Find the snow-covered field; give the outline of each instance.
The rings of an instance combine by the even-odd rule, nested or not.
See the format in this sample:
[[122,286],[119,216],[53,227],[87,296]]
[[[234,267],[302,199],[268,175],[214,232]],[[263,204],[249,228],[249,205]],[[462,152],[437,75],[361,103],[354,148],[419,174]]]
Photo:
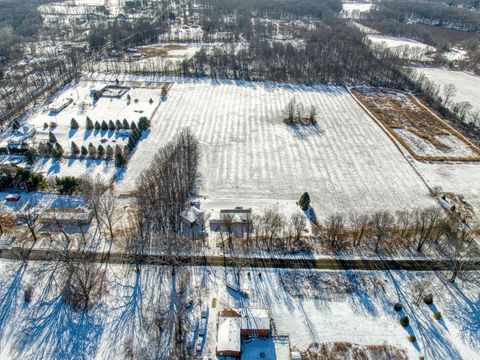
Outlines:
[[472,111],[476,112],[480,112],[480,77],[468,72],[454,71],[442,68],[423,67],[415,68],[415,69],[418,74],[423,74],[430,80],[442,87],[448,84],[454,84],[457,90],[455,96],[452,100],[451,104],[463,102],[468,102],[473,106]]
[[435,48],[418,41],[406,38],[382,35],[368,34],[367,38],[372,46],[390,50],[395,55],[401,58],[416,61],[427,61],[431,59],[431,55],[435,53]]
[[[199,316],[200,309],[209,306],[207,338],[202,354],[215,359],[217,311],[222,308],[247,306],[267,308],[278,332],[289,334],[291,347],[302,350],[313,342],[345,341],[362,345],[389,344],[405,350],[410,359],[418,359],[421,355],[428,359],[477,359],[480,343],[478,335],[479,317],[478,304],[480,300],[478,287],[441,284],[440,275],[408,272],[310,271],[298,271],[274,269],[243,269],[241,276],[251,298],[244,298],[226,288],[226,274],[224,268],[178,268],[176,274],[181,277],[187,271],[192,271],[189,293],[193,301],[193,309],[188,311],[190,321]],[[109,265],[105,282],[107,291],[99,302],[87,313],[74,313],[63,301],[61,291],[64,281],[55,263],[30,263],[27,267],[22,264],[1,260],[0,268],[0,359],[119,359],[131,352],[146,359],[154,352],[162,359],[162,353],[172,340],[169,328],[162,329],[160,338],[154,338],[158,331],[156,314],[170,314],[176,297],[171,289],[170,268],[144,267],[139,274],[132,268]],[[414,286],[421,282],[428,282],[434,295],[434,305],[414,304]],[[411,327],[403,328],[399,323],[400,315],[409,315]],[[31,303],[24,303],[24,292],[30,285],[33,289]],[[404,310],[398,314],[392,309],[395,302],[403,303]],[[433,316],[434,311],[441,311],[443,318],[438,322]],[[411,335],[416,335],[417,343],[413,344],[407,339]],[[305,286],[296,287],[299,281]]]
[[373,4],[369,3],[343,3],[342,6],[342,15],[347,18],[349,18],[358,19],[362,14],[371,10],[373,6]]
[[431,187],[440,186],[444,192],[450,192],[464,196],[466,201],[473,206],[477,217],[480,218],[480,163],[438,163],[416,162],[415,165],[423,177],[424,177]]
[[[402,208],[430,206],[433,202],[425,186],[390,140],[360,107],[344,88],[324,86],[311,87],[250,83],[199,81],[174,83],[167,101],[161,104],[152,121],[150,136],[139,144],[131,159],[123,177],[117,184],[117,192],[124,193],[134,190],[139,174],[151,161],[157,150],[171,140],[179,130],[188,126],[200,141],[202,154],[201,171],[203,177],[202,198],[210,209],[232,206],[244,206],[256,208],[280,207],[282,211],[294,207],[303,192],[308,191],[317,214],[322,218],[333,212],[372,211],[380,209],[397,210]],[[318,107],[318,126],[293,128],[283,124],[281,111],[293,97],[307,106],[313,104]]]

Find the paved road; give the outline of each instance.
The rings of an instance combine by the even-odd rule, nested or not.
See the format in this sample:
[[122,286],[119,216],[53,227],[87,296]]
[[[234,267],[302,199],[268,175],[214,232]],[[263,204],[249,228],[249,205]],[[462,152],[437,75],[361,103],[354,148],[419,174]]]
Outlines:
[[[274,268],[347,270],[345,269],[368,270],[399,270],[426,271],[447,270],[451,268],[451,263],[444,260],[404,260],[382,259],[346,259],[324,258],[311,259],[299,258],[285,258],[281,259],[245,257],[241,261],[241,267]],[[12,248],[0,250],[0,258],[6,259],[19,260],[27,259],[33,261],[58,261],[66,257],[80,261],[103,262],[107,259],[109,263],[116,264],[132,263],[132,258],[122,253],[82,252],[70,252],[66,255],[49,250]],[[238,261],[232,257],[214,256],[205,256],[195,255],[186,257],[180,256],[175,257],[159,255],[145,255],[140,258],[141,264],[168,265],[174,263],[178,265],[209,266],[219,267],[224,266],[238,266]],[[468,270],[480,270],[480,260],[465,262],[463,269]]]

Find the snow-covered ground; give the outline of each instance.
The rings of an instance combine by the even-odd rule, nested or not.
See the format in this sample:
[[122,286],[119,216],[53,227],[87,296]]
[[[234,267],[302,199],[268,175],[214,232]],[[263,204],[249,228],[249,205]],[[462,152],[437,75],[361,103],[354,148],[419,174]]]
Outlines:
[[342,16],[349,18],[358,19],[362,14],[371,10],[373,6],[373,4],[369,3],[343,3],[342,6]]
[[401,58],[416,61],[427,61],[431,59],[431,55],[435,53],[436,49],[433,47],[418,41],[406,38],[382,35],[368,34],[367,38],[372,46],[390,50],[395,55]]
[[[224,268],[178,268],[176,274],[181,277],[188,271],[192,272],[189,292],[193,302],[193,310],[186,310],[190,320],[199,317],[200,308],[209,307],[207,338],[202,354],[215,359],[217,310],[227,307],[259,307],[268,309],[278,332],[289,334],[291,347],[302,350],[314,342],[344,341],[364,345],[377,345],[385,343],[405,350],[411,360],[423,355],[427,359],[476,359],[480,348],[480,340],[478,336],[480,291],[473,285],[454,286],[441,284],[441,275],[409,272],[393,272],[327,271],[264,269],[242,269],[241,278],[250,293],[250,298],[244,298],[226,288],[226,274]],[[1,260],[0,268],[0,359],[117,359],[125,357],[128,351],[146,358],[154,351],[161,355],[172,340],[169,327],[161,330],[161,336],[156,339],[158,314],[164,310],[167,317],[173,303],[169,268],[145,267],[137,274],[132,267],[108,266],[105,284],[107,291],[99,302],[87,313],[75,313],[64,303],[61,293],[64,279],[55,263],[30,263],[27,268],[20,263]],[[414,286],[421,282],[428,282],[434,295],[434,305],[416,304]],[[24,303],[24,291],[29,285],[33,288],[32,302]],[[398,322],[401,315],[409,315],[411,327],[403,328]],[[405,310],[397,314],[392,308],[395,302],[401,302]],[[443,319],[438,321],[433,318],[434,311],[441,311]],[[407,339],[411,335],[416,335],[417,341],[414,345]]]
[[[451,104],[463,102],[468,102],[473,106],[472,111],[476,112],[480,112],[480,76],[478,76],[468,72],[454,71],[442,68],[423,67],[415,68],[416,73],[425,75],[430,80],[442,87],[448,84],[454,84],[457,90],[454,98],[452,99]],[[443,95],[442,91],[440,95]]]
[[[322,218],[335,211],[346,212],[354,211],[369,212],[381,209],[393,210],[429,206],[433,204],[425,186],[391,141],[360,107],[344,88],[324,86],[311,87],[238,82],[199,80],[174,83],[167,100],[161,104],[152,121],[150,136],[140,143],[133,155],[125,172],[116,185],[118,193],[127,193],[135,189],[135,184],[141,171],[151,162],[156,151],[174,137],[181,128],[189,127],[200,141],[202,155],[201,168],[202,178],[201,201],[210,209],[240,206],[259,208],[277,207],[288,212],[296,208],[295,204],[303,192],[308,191],[318,216]],[[282,122],[282,110],[293,97],[306,106],[313,105],[318,106],[318,125],[310,127],[289,127]]]
[[444,192],[450,192],[464,196],[466,201],[472,205],[477,216],[480,216],[480,162],[468,163],[441,163],[435,162],[431,163],[425,162],[416,162],[415,166],[431,187],[440,186]]

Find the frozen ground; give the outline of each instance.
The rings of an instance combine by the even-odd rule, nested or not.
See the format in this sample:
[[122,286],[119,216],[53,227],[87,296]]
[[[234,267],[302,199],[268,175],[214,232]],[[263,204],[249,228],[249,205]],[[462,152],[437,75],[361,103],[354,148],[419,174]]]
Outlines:
[[[292,347],[302,350],[313,342],[345,341],[363,345],[384,343],[405,349],[410,359],[418,359],[421,354],[427,359],[472,360],[477,359],[480,343],[478,335],[480,294],[477,287],[470,285],[443,285],[441,275],[409,272],[307,271],[242,269],[242,281],[248,284],[250,299],[242,298],[226,289],[226,275],[223,268],[178,268],[177,277],[192,270],[190,293],[193,299],[193,309],[188,311],[190,320],[199,317],[199,310],[208,304],[209,308],[207,339],[202,355],[208,355],[215,359],[216,317],[219,308],[248,306],[267,308],[274,321],[277,332],[289,334]],[[172,293],[169,268],[143,267],[139,274],[131,268],[109,265],[105,282],[108,290],[98,304],[87,313],[75,313],[62,301],[61,290],[63,282],[60,269],[53,263],[31,263],[27,266],[2,260],[0,266],[0,359],[119,359],[126,355],[127,343],[136,354],[147,357],[152,348],[162,353],[168,345],[168,329],[164,329],[158,343],[151,343],[155,328],[152,310],[170,306]],[[434,294],[434,305],[415,304],[413,286],[422,281],[429,283]],[[32,300],[28,305],[23,299],[24,290],[30,285],[34,288]],[[404,314],[409,316],[411,327],[403,328],[399,323],[399,317]],[[392,309],[395,302],[403,303],[404,311],[399,314]],[[438,321],[433,318],[433,312],[442,311],[443,319]],[[418,342],[412,345],[407,338],[414,333]]]
[[367,39],[371,42],[372,46],[379,46],[389,50],[402,59],[427,61],[436,50],[432,47],[418,41],[406,38],[382,35],[368,34]]
[[[246,206],[262,208],[276,206],[284,210],[293,209],[301,194],[308,190],[318,216],[324,217],[333,212],[389,210],[428,206],[433,204],[426,188],[390,140],[359,106],[344,88],[323,86],[311,87],[261,84],[244,82],[215,82],[200,80],[175,83],[171,89],[167,101],[161,104],[152,121],[150,136],[140,143],[133,155],[125,172],[117,184],[118,193],[127,193],[135,189],[135,184],[141,171],[150,163],[157,150],[171,140],[179,130],[188,126],[200,141],[202,154],[201,171],[203,177],[202,198],[210,209],[237,206]],[[313,104],[318,107],[318,125],[313,127],[291,127],[283,124],[281,111],[291,98],[295,98],[306,106]]]
[[473,106],[473,111],[480,112],[480,88],[480,77],[468,72],[456,71],[449,70],[442,68],[435,68],[426,67],[422,68],[414,68],[418,74],[423,74],[430,80],[442,87],[448,84],[454,84],[457,90],[456,94],[451,104],[467,101]]
[[480,163],[435,163],[417,162],[414,164],[431,187],[440,186],[445,191],[464,195],[466,201],[470,203],[474,208],[477,217],[480,217]]

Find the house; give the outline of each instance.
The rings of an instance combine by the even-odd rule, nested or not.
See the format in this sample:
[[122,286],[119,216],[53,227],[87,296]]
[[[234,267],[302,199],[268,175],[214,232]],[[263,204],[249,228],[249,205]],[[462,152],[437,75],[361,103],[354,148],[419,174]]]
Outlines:
[[202,211],[195,206],[190,206],[181,213],[181,221],[180,228],[182,235],[186,236],[193,239],[197,239],[201,236],[204,231],[204,215]]
[[239,357],[241,353],[241,337],[270,337],[270,318],[268,310],[259,308],[241,308],[239,309],[224,309],[219,312],[218,319],[217,352],[217,356],[228,356]]
[[69,98],[70,99],[66,99],[58,103],[53,104],[49,109],[50,114],[57,114],[59,113],[69,105],[73,102],[73,100]]
[[246,209],[242,207],[237,207],[233,209],[221,209],[217,219],[211,219],[210,224],[213,229],[234,234],[239,237],[243,237],[245,234],[253,232],[252,210],[250,208]]
[[43,226],[58,225],[78,225],[76,226],[88,225],[91,221],[93,216],[93,212],[87,208],[81,207],[75,208],[50,208],[46,209],[41,213],[40,217],[40,221]]

